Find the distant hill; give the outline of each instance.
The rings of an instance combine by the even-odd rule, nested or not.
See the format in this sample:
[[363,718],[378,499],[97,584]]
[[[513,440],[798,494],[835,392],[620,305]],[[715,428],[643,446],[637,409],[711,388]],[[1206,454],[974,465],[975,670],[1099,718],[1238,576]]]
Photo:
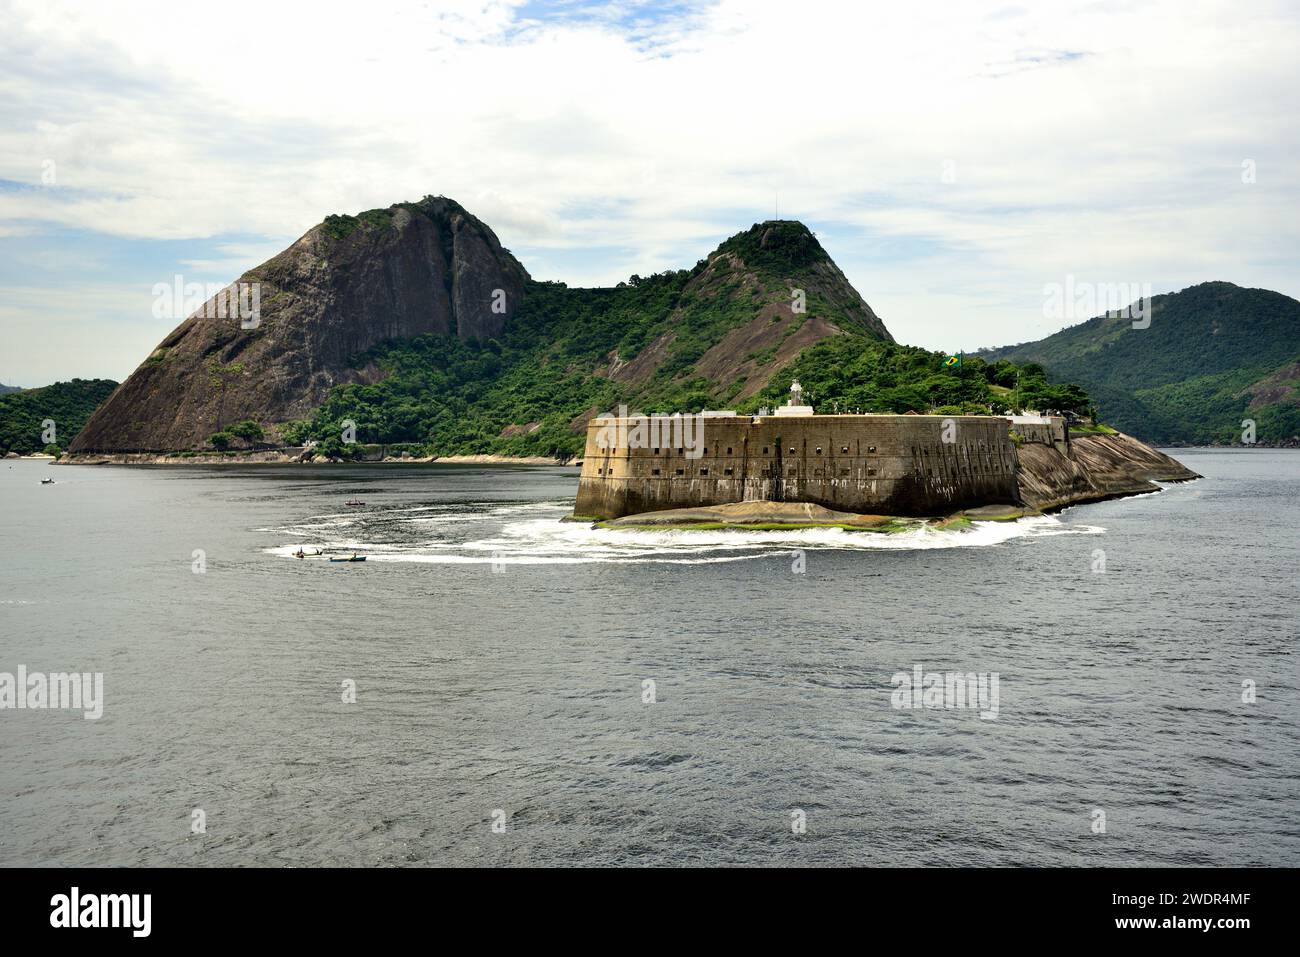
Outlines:
[[10,392],[0,396],[0,455],[12,452],[27,454],[41,452],[47,445],[42,436],[45,420],[53,420],[56,440],[53,444],[65,449],[70,445],[97,407],[114,391],[118,383],[105,379],[88,380],[75,379],[41,388]]
[[1153,296],[1150,328],[1133,329],[1132,320],[1114,315],[1096,317],[1038,341],[978,352],[987,361],[1002,359],[1042,365],[1052,380],[1075,382],[1085,387],[1097,403],[1102,421],[1154,443],[1195,444],[1240,442],[1243,419],[1255,420],[1257,441],[1282,444],[1300,435],[1300,301],[1272,291],[1240,287],[1228,282],[1206,282],[1175,293]]
[[22,391],[21,387],[6,385],[0,382],[0,395],[18,391]]
[[1022,397],[1010,394],[1019,379],[1025,398],[1081,409],[1090,403],[1082,390],[1050,389],[1041,377],[975,359],[950,368],[941,354],[899,344],[804,224],[783,219],[758,223],[732,236],[694,265],[601,288],[571,288],[561,282],[536,282],[485,225],[449,198],[430,197],[352,216],[329,216],[282,253],[239,279],[260,284],[261,316],[256,328],[244,329],[238,320],[191,315],[170,333],[87,424],[72,452],[177,451],[229,444],[232,426],[286,445],[316,438],[328,455],[339,453],[344,422],[353,421],[358,443],[406,444],[432,454],[572,455],[581,450],[588,419],[623,403],[637,411],[751,410],[783,400],[793,374],[802,378],[810,398],[824,410],[996,412]]

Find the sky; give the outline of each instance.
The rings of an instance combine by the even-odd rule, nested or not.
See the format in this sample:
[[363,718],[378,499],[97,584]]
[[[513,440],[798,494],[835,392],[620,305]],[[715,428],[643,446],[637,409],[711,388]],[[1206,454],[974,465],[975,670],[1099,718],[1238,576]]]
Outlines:
[[1128,283],[1160,293],[1215,279],[1300,296],[1300,110],[1300,4],[1259,2],[926,3],[594,2],[303,3],[225,0],[220,4],[0,0],[0,382],[31,387],[76,377],[125,378],[177,322],[153,316],[155,283],[229,281],[274,255],[323,218],[439,194],[452,197],[491,226],[535,278],[593,286],[695,263],[730,235],[773,215],[804,221],[899,341],[950,351],[1034,340],[1084,318],[1047,309],[1049,285]]

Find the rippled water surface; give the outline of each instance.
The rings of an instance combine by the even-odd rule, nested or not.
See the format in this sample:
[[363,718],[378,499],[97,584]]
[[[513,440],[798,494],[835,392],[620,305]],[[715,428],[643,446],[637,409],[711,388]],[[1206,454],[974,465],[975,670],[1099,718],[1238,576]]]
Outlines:
[[[925,530],[892,536],[826,530],[786,533],[607,531],[558,520],[572,508],[576,469],[419,466],[142,469],[0,465],[0,671],[103,671],[106,705],[98,722],[62,710],[0,710],[0,864],[931,864],[1300,865],[1300,693],[1297,667],[1300,452],[1179,450],[1176,455],[1207,478],[1153,495],[1087,506],[1019,523],[981,523],[968,533]],[[999,673],[999,713],[891,708],[892,674],[923,670]],[[206,834],[190,833],[195,808],[206,814]],[[806,834],[792,833],[792,811],[805,813]],[[342,701],[343,681],[356,682],[356,703]],[[1243,681],[1255,682],[1257,700],[1243,703]],[[366,563],[327,562],[357,552]]]

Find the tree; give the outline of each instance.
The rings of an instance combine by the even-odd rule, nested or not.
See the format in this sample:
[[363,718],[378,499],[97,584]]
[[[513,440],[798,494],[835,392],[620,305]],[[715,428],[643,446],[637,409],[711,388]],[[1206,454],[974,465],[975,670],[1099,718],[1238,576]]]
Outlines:
[[989,383],[1013,389],[1017,383],[1018,371],[1016,366],[1007,359],[1000,359],[992,365],[985,367],[984,372],[986,378]]
[[229,448],[234,438],[228,431],[220,431],[211,435],[210,440],[210,444],[218,450],[223,451]]
[[280,430],[281,440],[288,445],[301,445],[310,437],[311,423],[306,420],[293,420],[284,424]]
[[230,426],[224,431],[230,435],[243,440],[254,446],[264,438],[264,431],[258,423],[252,420],[247,420]]
[[903,385],[881,390],[877,398],[875,411],[900,414],[911,411],[924,412],[929,406],[929,399],[920,389],[911,385]]

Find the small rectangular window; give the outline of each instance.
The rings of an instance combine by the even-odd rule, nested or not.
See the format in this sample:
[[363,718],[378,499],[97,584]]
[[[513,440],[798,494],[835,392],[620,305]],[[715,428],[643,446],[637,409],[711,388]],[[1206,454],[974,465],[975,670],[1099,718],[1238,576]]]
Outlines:
[[763,447],[763,454],[765,455],[769,454],[769,447],[764,446],[766,447]]
[[735,469],[731,468],[725,468],[724,470],[724,474],[727,475],[732,475]]
[[[871,453],[875,453],[877,450],[875,446],[869,446],[868,448],[868,452]],[[915,454],[915,448],[912,453]]]
[[657,455],[661,453],[659,448],[654,448],[653,450],[653,454]]
[[680,468],[679,468],[677,469],[676,470],[676,475],[680,476],[684,475],[684,469]]
[[841,454],[845,454],[849,453],[849,446],[841,446]]
[[727,455],[731,455],[733,451],[732,447],[728,447],[727,450]]
[[709,468],[702,468],[698,470],[700,475],[709,475]]
[[659,475],[661,470],[657,468],[656,468],[652,470],[652,475]]
[[867,476],[872,476],[876,475],[876,468],[867,468]]

